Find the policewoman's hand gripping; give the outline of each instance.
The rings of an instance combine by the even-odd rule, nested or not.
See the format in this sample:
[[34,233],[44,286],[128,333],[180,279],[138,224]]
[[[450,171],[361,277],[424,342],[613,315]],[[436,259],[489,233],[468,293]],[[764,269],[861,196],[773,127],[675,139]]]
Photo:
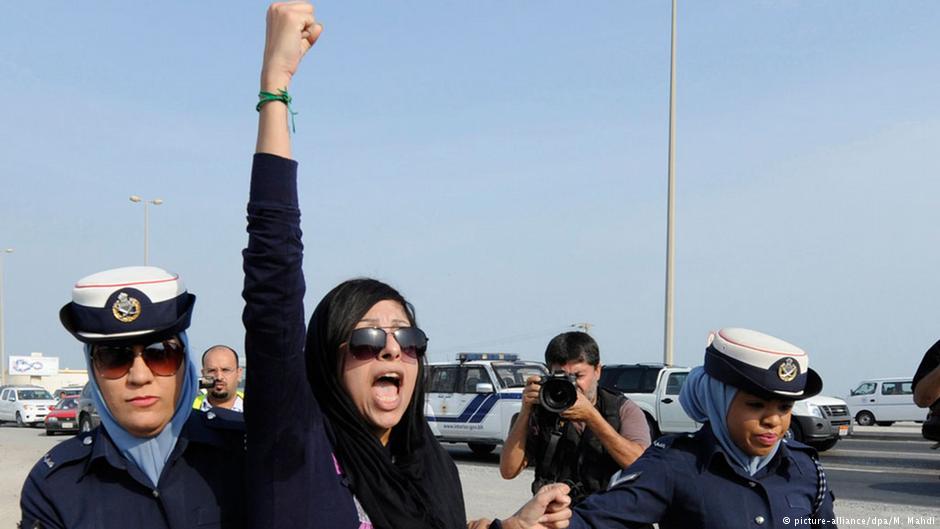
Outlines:
[[528,502],[514,515],[501,523],[505,529],[562,529],[568,527],[572,512],[570,506],[571,499],[568,495],[570,489],[567,484],[553,483],[542,487],[534,497]]

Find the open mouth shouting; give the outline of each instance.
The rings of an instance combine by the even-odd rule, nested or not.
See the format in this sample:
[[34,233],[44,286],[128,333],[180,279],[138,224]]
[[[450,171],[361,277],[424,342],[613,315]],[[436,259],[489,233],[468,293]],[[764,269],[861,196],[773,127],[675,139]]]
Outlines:
[[401,394],[401,387],[403,380],[402,373],[391,371],[380,374],[376,377],[372,386],[372,391],[373,397],[376,407],[384,411],[393,411],[398,408],[402,401]]

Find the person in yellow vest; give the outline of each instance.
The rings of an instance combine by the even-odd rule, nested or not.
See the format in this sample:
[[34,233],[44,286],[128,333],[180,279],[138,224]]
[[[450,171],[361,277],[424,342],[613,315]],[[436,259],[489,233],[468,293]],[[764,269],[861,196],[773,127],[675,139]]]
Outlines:
[[243,392],[237,389],[242,375],[242,369],[238,363],[239,359],[236,351],[231,347],[224,345],[214,345],[206,350],[202,356],[202,375],[204,380],[213,380],[213,385],[194,399],[193,408],[207,411],[213,408],[225,408],[237,412],[243,412],[244,398]]

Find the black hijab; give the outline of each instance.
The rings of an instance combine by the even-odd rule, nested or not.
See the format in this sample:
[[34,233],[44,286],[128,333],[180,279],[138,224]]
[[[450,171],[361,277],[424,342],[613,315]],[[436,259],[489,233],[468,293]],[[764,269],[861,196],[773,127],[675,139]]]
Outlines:
[[340,284],[323,298],[311,316],[306,339],[306,359],[308,375],[314,395],[327,419],[327,430],[337,457],[350,482],[353,491],[377,529],[419,528],[424,529],[466,529],[466,517],[459,477],[455,464],[431,433],[424,416],[424,360],[420,360],[415,390],[402,419],[392,430],[387,447],[381,444],[342,387],[339,374],[342,363],[340,345],[347,340],[357,322],[379,301],[392,300],[401,304],[411,324],[416,325],[413,307],[392,287],[373,279],[353,279]]

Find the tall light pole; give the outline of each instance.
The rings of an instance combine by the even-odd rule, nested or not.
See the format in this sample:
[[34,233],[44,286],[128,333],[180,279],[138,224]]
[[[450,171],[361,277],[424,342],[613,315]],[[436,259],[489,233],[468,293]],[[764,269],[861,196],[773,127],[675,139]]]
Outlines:
[[677,0],[672,0],[671,36],[670,87],[669,110],[668,182],[667,201],[667,249],[664,342],[664,363],[672,366],[674,355],[674,280],[675,214],[674,209],[675,203],[675,105],[676,91],[675,87],[676,79],[676,12]]
[[133,195],[128,198],[135,203],[143,203],[144,213],[144,265],[149,265],[149,222],[148,203],[157,206],[162,204],[163,200],[158,198],[149,200],[143,199],[137,195]]
[[4,323],[4,307],[3,276],[3,264],[5,255],[15,252],[13,248],[6,248],[0,252],[0,385],[5,385],[7,382],[7,366],[5,350]]

